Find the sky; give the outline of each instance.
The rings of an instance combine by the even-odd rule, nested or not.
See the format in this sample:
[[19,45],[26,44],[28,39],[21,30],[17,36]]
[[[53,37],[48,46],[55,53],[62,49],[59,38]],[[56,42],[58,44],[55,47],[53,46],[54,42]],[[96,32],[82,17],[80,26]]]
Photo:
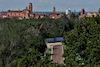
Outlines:
[[98,11],[100,7],[100,0],[0,0],[0,11],[8,11],[9,9],[12,10],[22,10],[26,8],[26,5],[28,8],[29,3],[32,3],[33,5],[33,9],[34,13],[36,11],[52,11],[54,6],[56,9],[56,11],[64,11],[65,13],[66,9],[70,8],[72,12],[73,11],[76,10],[77,12],[81,11],[82,8],[84,8],[86,12],[98,12]]

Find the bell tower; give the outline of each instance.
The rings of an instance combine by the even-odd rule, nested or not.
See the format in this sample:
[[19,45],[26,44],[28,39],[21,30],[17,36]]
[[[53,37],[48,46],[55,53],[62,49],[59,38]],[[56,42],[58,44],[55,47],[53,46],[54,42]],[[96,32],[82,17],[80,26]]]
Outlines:
[[80,15],[83,16],[85,13],[84,7],[81,11]]
[[53,12],[56,12],[55,7],[53,8]]
[[29,3],[29,9],[31,13],[32,11],[32,3]]

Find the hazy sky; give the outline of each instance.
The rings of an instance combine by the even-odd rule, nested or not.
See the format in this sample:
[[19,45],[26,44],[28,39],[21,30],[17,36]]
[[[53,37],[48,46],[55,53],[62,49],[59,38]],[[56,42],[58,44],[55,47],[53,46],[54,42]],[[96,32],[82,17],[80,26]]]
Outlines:
[[56,11],[64,11],[69,8],[73,11],[76,10],[77,11],[81,11],[82,7],[83,9],[84,7],[85,11],[89,11],[93,12],[93,11],[97,12],[100,7],[100,0],[0,0],[0,11],[3,11],[1,10],[6,11],[9,9],[12,10],[20,10],[18,9],[22,10],[26,8],[25,7],[29,5],[30,1],[33,5],[33,11],[52,11],[54,6],[55,8],[56,6]]

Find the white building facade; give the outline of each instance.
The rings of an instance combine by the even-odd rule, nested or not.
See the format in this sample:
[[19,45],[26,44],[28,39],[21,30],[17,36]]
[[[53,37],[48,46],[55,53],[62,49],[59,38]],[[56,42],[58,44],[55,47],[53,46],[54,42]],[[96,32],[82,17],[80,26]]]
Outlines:
[[66,15],[71,14],[71,10],[69,9],[66,10]]

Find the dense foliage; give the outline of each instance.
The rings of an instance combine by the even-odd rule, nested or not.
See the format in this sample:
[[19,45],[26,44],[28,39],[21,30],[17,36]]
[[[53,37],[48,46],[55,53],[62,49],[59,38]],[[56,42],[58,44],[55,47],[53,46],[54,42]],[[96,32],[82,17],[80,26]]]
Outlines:
[[15,18],[11,19],[5,19],[1,20],[0,25],[0,67],[14,67],[14,66],[16,67],[19,57],[20,58],[25,55],[33,49],[37,49],[39,52],[43,53],[46,47],[45,43],[43,39],[39,34],[38,29],[35,29],[35,27],[27,23],[28,22],[21,21]]
[[[63,16],[62,18],[58,19],[54,20],[56,19],[52,19],[45,17],[47,18],[39,19],[41,18],[37,19],[27,19],[19,20],[16,18],[9,19],[9,18],[4,19],[0,19],[0,67],[17,67],[15,66],[22,67],[27,67],[27,65],[31,66],[35,66],[37,67],[38,64],[38,67],[42,66],[45,67],[64,66],[63,65],[55,64],[51,64],[50,58],[48,58],[48,56],[43,59],[45,60],[41,60],[41,58],[39,57],[43,56],[44,50],[45,52],[46,46],[44,40],[44,38],[49,37],[56,37],[63,36],[63,32],[65,31],[69,31],[73,29],[74,25],[74,21],[73,19],[71,20],[68,19]],[[41,24],[43,24],[43,25],[40,30],[39,32],[38,30]]]
[[64,38],[65,39],[64,42],[68,45],[64,46],[64,50],[65,48],[64,53],[63,57],[64,56],[65,57],[65,61],[64,61],[66,65],[66,66],[71,67],[83,67],[81,66],[88,67],[100,67],[100,20],[99,22],[100,18],[99,16],[96,17],[90,18],[86,18],[80,19],[80,22],[75,24],[74,29],[72,31],[68,32],[65,33]]
[[17,67],[64,67],[64,65],[63,64],[51,63],[50,56],[50,54],[47,54],[45,58],[41,59],[40,55],[42,54],[36,50],[33,49],[32,51],[27,54],[27,56],[25,56],[21,59],[19,61]]
[[[76,18],[74,14],[72,14],[71,17],[71,19],[67,19],[65,15],[58,19],[51,19],[46,17],[42,19],[27,19],[19,20],[16,18],[10,19],[8,18],[4,19],[0,19],[0,67],[29,67],[27,66],[34,67],[63,67],[65,66],[61,64],[53,63],[51,65],[50,54],[46,54],[48,55],[44,58],[41,58],[46,48],[46,43],[45,45],[44,39],[50,37],[62,37],[64,34],[64,43],[68,45],[64,46],[64,53],[65,61],[64,61],[66,66],[71,67],[82,67],[80,66],[89,67],[99,67],[100,65],[100,45],[100,18],[98,14],[97,17],[88,18],[84,18],[79,20]],[[38,30],[40,27],[42,23],[43,25],[39,32]],[[73,23],[76,22],[78,23]]]
[[69,31],[73,29],[74,25],[74,23],[75,19],[72,19],[70,20],[66,18],[61,17],[63,18],[61,18],[54,20],[56,19],[45,18],[36,20],[34,19],[29,20],[33,22],[30,23],[36,27],[34,28],[38,28],[39,30],[40,25],[43,24],[43,25],[40,30],[40,35],[44,37],[44,38],[53,37],[62,37],[64,32],[65,31]]

